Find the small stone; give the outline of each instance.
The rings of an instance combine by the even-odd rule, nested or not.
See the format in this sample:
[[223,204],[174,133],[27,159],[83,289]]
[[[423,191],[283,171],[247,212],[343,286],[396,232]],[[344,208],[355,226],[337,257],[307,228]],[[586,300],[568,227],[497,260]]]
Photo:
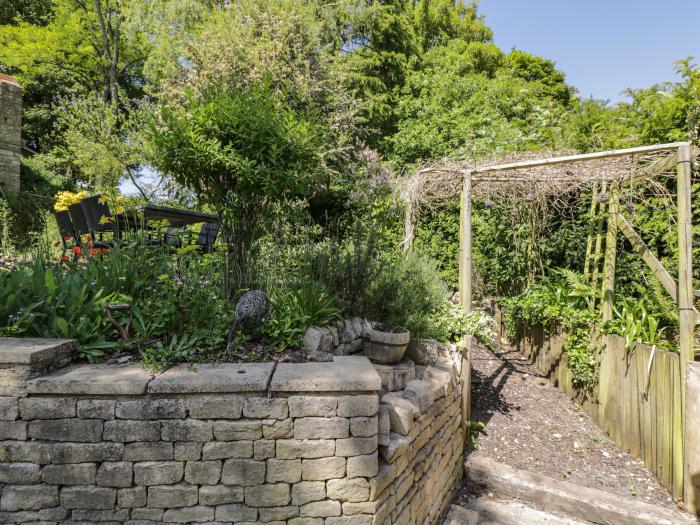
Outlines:
[[333,479],[334,478],[344,478],[346,469],[346,462],[345,458],[339,457],[330,457],[318,459],[305,459],[302,463],[302,479],[312,481]]
[[377,451],[377,437],[374,436],[370,438],[358,438],[356,437],[336,440],[336,456],[348,457],[351,456],[364,455]]
[[116,401],[108,400],[79,400],[77,403],[77,417],[84,419],[97,419],[110,420],[115,418]]
[[182,480],[184,473],[183,463],[179,462],[152,461],[136,463],[133,465],[134,479],[134,484],[143,486],[156,485],[164,485],[176,483]]
[[281,439],[276,442],[276,458],[281,459],[314,458],[330,457],[335,454],[335,440],[299,440],[295,439],[285,440]]
[[76,509],[72,511],[72,522],[95,523],[109,522],[116,523],[128,521],[130,512],[126,509],[112,510],[84,510]]
[[27,422],[21,421],[3,421],[0,425],[0,440],[26,440],[28,436],[28,427]]
[[126,461],[169,461],[174,459],[173,443],[159,442],[138,442],[125,445],[123,459]]
[[119,402],[116,407],[116,417],[120,419],[139,420],[147,420],[170,419],[174,418],[181,419],[186,416],[185,406],[181,401],[174,399],[144,399],[140,400]]
[[242,416],[243,402],[243,397],[234,395],[221,395],[217,396],[212,395],[208,396],[196,397],[187,401],[190,417],[200,419],[238,419]]
[[435,391],[434,386],[429,381],[416,379],[408,382],[406,388],[403,392],[403,395],[418,407],[422,413],[426,413],[436,398],[434,396]]
[[376,453],[361,455],[347,458],[347,478],[366,477],[370,478],[376,476],[378,471],[378,456]]
[[413,414],[401,406],[396,406],[387,404],[386,407],[390,425],[390,431],[401,435],[406,436],[410,434],[413,427]]
[[307,417],[331,417],[336,415],[337,405],[337,397],[291,396],[288,401],[289,407],[289,414],[292,418]]
[[279,483],[275,484],[269,484],[253,487],[249,486],[245,488],[245,504],[252,507],[280,507],[288,504],[290,500],[290,489],[288,484],[284,483]]
[[52,455],[53,443],[17,441],[5,441],[0,443],[0,462],[20,462],[35,463],[40,465],[52,463]]
[[216,485],[221,477],[222,465],[222,461],[188,461],[186,464],[184,477],[185,481],[195,485]]
[[267,459],[267,468],[266,483],[273,483],[280,482],[295,483],[301,481],[302,467],[302,463],[301,459],[292,460],[274,459]]
[[79,464],[48,465],[44,467],[42,474],[42,480],[44,483],[58,485],[91,485],[95,483],[97,468],[95,463],[82,463]]
[[76,416],[76,400],[68,398],[22,398],[19,402],[20,412],[24,420],[31,420],[71,418]]
[[117,503],[119,507],[124,508],[142,507],[146,505],[147,500],[145,487],[134,487],[132,488],[127,488],[119,489],[117,495]]
[[39,465],[32,463],[0,463],[0,484],[4,483],[13,484],[30,484],[39,482],[41,479],[41,471]]
[[311,502],[301,506],[300,509],[300,517],[322,517],[341,516],[341,502],[330,500],[325,500],[323,501]]
[[60,495],[61,506],[70,509],[111,509],[115,506],[117,490],[110,488],[78,486],[62,488]]
[[131,520],[146,520],[160,522],[162,519],[164,513],[164,509],[146,508],[136,508],[131,511]]
[[249,418],[255,418],[286,419],[288,416],[288,404],[287,399],[281,399],[257,397],[245,398],[243,409],[243,416]]
[[314,501],[319,501],[326,498],[326,484],[322,481],[302,481],[292,486],[292,505],[299,506]]
[[368,437],[375,436],[378,431],[378,419],[376,415],[372,417],[357,417],[350,419],[350,435],[357,437]]
[[98,442],[102,440],[103,420],[57,419],[53,420],[40,420],[30,421],[28,425],[28,433],[29,437],[40,440],[82,442]]
[[230,459],[225,461],[222,472],[221,482],[227,485],[234,485],[245,486],[260,485],[265,482],[266,465],[264,461],[260,461],[249,459]]
[[59,506],[58,487],[46,485],[6,485],[2,491],[2,498],[0,498],[0,511],[14,511],[44,509]]
[[122,454],[124,450],[124,445],[120,443],[83,443],[79,444],[75,443],[58,443],[53,446],[52,454],[54,463],[58,464],[91,462],[108,461],[116,461],[122,459]]
[[369,485],[364,478],[355,478],[353,479],[332,479],[327,482],[327,494],[328,498],[344,502],[356,502],[367,501],[369,497]]
[[261,420],[243,420],[239,421],[218,421],[214,422],[214,435],[216,440],[225,441],[249,440],[254,441],[263,437]]
[[241,504],[232,504],[230,505],[220,505],[216,507],[215,518],[218,521],[226,521],[236,523],[236,524],[248,522],[256,522],[258,515],[258,510]]
[[177,461],[196,461],[201,459],[202,451],[202,443],[194,442],[176,442],[174,448],[174,459]]
[[215,505],[213,506],[235,503],[242,503],[244,500],[244,491],[243,487],[220,485],[216,485],[214,486],[203,486],[199,488],[199,503],[205,505]]
[[199,493],[197,487],[186,483],[180,483],[176,484],[163,486],[152,486],[148,487],[148,506],[154,508],[173,508],[196,505],[198,500]]
[[129,442],[133,442],[156,441],[160,440],[160,421],[142,421],[120,420],[112,420],[104,423],[104,441]]
[[213,429],[212,424],[208,422],[188,419],[189,420],[182,420],[162,421],[161,437],[163,441],[199,441],[204,442],[212,440],[213,436]]
[[293,423],[291,418],[283,420],[264,419],[262,422],[263,437],[267,439],[283,439],[292,438],[294,433],[293,428]]
[[0,421],[12,421],[18,419],[19,415],[19,406],[17,397],[0,397]]
[[299,510],[297,506],[283,506],[285,507],[259,508],[260,521],[267,523],[275,521],[280,521],[286,524],[286,520],[299,516]]
[[299,418],[294,420],[294,439],[327,439],[344,438],[349,436],[349,420],[343,417],[332,417],[328,418],[314,417],[308,417],[304,418]]
[[344,396],[339,398],[337,412],[338,416],[343,417],[373,416],[377,414],[379,400],[377,395],[356,395],[352,396]]
[[166,510],[163,516],[163,522],[194,523],[210,523],[214,520],[215,514],[215,508],[199,505],[198,506],[186,507]]
[[205,460],[225,459],[234,458],[251,458],[253,455],[253,441],[235,441],[225,442],[213,442],[205,443],[202,450],[202,459]]
[[254,459],[259,460],[271,458],[275,457],[275,440],[256,440],[253,445],[254,451],[253,455]]
[[113,487],[119,487],[124,488],[131,487],[133,475],[132,468],[132,463],[128,462],[103,462],[100,466],[97,475],[96,482],[98,486]]

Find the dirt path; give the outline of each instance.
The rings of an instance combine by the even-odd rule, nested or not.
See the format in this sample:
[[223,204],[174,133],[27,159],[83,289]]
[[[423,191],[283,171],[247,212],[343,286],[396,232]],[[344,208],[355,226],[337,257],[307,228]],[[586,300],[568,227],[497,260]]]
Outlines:
[[[503,347],[497,354],[476,346],[473,350],[473,399],[472,403],[473,419],[485,423],[485,429],[478,439],[478,449],[471,452],[514,467],[540,473],[551,477],[629,497],[635,497],[652,504],[669,508],[677,508],[667,491],[662,487],[641,461],[618,449],[612,440],[598,428],[590,418],[564,394],[552,385],[515,350]],[[456,504],[470,497],[468,487],[463,486],[455,500]]]

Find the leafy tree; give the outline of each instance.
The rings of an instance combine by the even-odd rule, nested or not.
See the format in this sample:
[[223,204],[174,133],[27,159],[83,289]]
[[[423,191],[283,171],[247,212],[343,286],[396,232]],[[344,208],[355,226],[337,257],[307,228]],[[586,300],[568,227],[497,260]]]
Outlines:
[[264,230],[265,220],[271,206],[286,199],[308,196],[319,179],[321,162],[320,155],[324,148],[323,135],[313,114],[295,108],[276,97],[270,80],[263,80],[232,92],[214,92],[199,99],[191,98],[184,108],[163,108],[163,125],[152,128],[151,137],[158,156],[158,167],[195,192],[200,200],[212,206],[219,215],[229,262],[226,287],[229,294],[237,288],[248,288],[254,282],[251,270],[258,240]]

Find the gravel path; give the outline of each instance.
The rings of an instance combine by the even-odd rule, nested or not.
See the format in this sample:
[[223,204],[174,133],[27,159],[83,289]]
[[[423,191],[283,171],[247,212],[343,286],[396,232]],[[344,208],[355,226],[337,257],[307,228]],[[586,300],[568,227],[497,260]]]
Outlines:
[[[547,380],[515,350],[504,347],[497,354],[476,346],[473,350],[473,399],[472,403],[473,419],[485,423],[486,427],[478,439],[478,449],[471,452],[514,467],[540,473],[551,477],[629,497],[667,508],[677,508],[669,494],[658,482],[641,461],[618,449],[614,442],[574,403]],[[465,502],[471,495],[468,487],[463,485],[455,499],[456,503]]]

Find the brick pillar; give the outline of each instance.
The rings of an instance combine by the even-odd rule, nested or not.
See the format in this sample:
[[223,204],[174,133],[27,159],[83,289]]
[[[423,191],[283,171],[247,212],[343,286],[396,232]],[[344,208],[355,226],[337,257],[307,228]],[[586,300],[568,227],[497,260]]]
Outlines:
[[0,191],[5,192],[18,192],[20,188],[20,165],[22,144],[21,137],[22,91],[15,78],[0,73]]

